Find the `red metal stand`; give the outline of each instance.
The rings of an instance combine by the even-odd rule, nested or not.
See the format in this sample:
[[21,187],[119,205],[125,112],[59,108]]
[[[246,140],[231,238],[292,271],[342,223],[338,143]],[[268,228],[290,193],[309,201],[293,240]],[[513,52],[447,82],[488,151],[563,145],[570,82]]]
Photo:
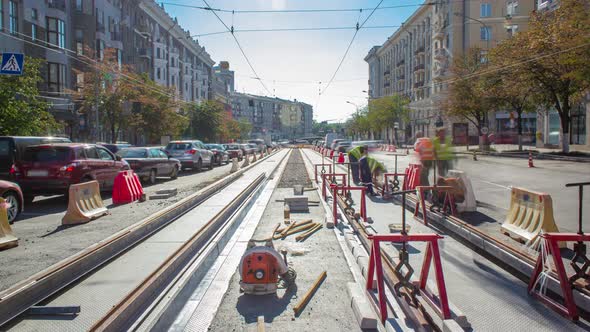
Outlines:
[[327,173],[332,173],[332,166],[331,164],[327,164],[323,163],[321,164],[314,164],[314,177],[316,184],[318,181],[318,176],[317,178],[318,172],[318,167],[323,167],[324,169],[327,165],[329,168],[329,172]]
[[405,173],[385,173],[383,174],[384,178],[384,180],[382,188],[382,196],[384,197],[386,193],[389,193],[389,190],[386,192],[386,188],[388,188],[388,179],[391,177],[396,177],[396,176],[405,178],[407,175],[408,171],[407,168]]
[[424,192],[427,190],[431,190],[439,192],[444,192],[445,196],[443,206],[443,211],[446,212],[448,207],[453,216],[456,216],[456,212],[454,196],[447,191],[453,189],[453,187],[447,186],[417,186],[416,189],[418,193],[418,199],[415,208],[414,213],[414,217],[417,218],[420,207],[422,211],[423,223],[428,226],[428,222],[426,212],[425,198]]
[[528,288],[529,293],[543,302],[559,313],[575,321],[579,319],[579,315],[577,309],[572,290],[572,284],[565,270],[559,247],[559,242],[590,242],[590,235],[577,234],[573,233],[546,233],[541,235],[548,249],[548,253],[553,257],[554,266],[557,272],[558,278],[562,292],[565,306],[540,293],[534,289],[534,287],[543,269],[544,260],[549,258],[540,254],[537,260],[535,267],[531,276]]
[[[416,234],[412,235],[394,234],[388,235],[373,235],[368,237],[372,242],[368,271],[366,289],[373,290],[373,278],[376,274],[379,306],[381,316],[381,320],[384,324],[387,318],[387,310],[383,277],[382,256],[381,258],[380,241],[400,243],[405,242],[427,242],[427,246],[420,275],[420,279],[416,284],[420,293],[431,305],[443,319],[450,319],[451,317],[439,250],[438,239],[443,238],[437,234]],[[426,288],[431,262],[434,262],[435,277],[439,295],[437,301],[432,293]]]
[[[332,178],[332,179],[331,183],[333,180],[334,182],[336,177],[340,177],[342,179],[342,183],[340,188],[346,187],[346,174],[338,173],[325,173],[327,174],[322,174],[321,178],[322,182],[322,196],[325,201],[326,199],[326,190],[328,186],[328,181],[326,181],[327,176],[328,177]],[[344,189],[343,192],[344,194]]]

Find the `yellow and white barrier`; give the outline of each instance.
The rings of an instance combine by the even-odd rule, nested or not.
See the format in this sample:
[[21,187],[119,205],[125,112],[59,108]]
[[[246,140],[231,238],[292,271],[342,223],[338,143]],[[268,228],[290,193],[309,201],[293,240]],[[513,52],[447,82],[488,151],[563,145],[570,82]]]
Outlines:
[[108,210],[104,205],[101,197],[99,185],[97,181],[92,181],[88,182],[69,186],[69,194],[68,209],[62,220],[62,225],[67,225],[85,223],[102,216],[108,214]]
[[457,202],[456,204],[458,212],[472,212],[476,211],[476,200],[473,188],[470,180],[467,176],[465,172],[457,170],[449,170],[448,175],[449,177],[458,178],[460,181],[464,190],[463,195],[465,199],[461,202]]
[[0,197],[0,250],[8,249],[14,247],[18,246],[18,239],[13,233],[8,221],[8,217],[7,210],[8,206],[4,199]]
[[510,208],[506,219],[501,228],[502,232],[516,239],[531,243],[536,240],[541,231],[546,232],[559,232],[554,220],[552,201],[551,195],[544,193],[538,193],[521,188],[513,187],[511,193],[511,197]]

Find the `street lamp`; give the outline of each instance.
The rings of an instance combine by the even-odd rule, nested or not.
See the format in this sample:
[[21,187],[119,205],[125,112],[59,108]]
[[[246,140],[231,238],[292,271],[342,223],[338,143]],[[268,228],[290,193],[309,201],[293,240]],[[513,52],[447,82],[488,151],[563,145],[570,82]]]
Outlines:
[[459,17],[463,17],[477,22],[481,24],[486,30],[486,39],[487,45],[486,47],[489,52],[490,46],[491,34],[491,30],[489,26],[481,20],[469,16],[456,12],[454,12],[454,15]]

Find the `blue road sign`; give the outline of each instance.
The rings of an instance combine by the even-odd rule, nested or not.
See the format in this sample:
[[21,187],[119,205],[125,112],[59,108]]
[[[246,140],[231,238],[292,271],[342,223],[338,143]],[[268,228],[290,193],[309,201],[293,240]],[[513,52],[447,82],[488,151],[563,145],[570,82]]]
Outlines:
[[22,75],[24,62],[24,55],[19,53],[2,53],[2,61],[0,67],[0,74],[11,75]]

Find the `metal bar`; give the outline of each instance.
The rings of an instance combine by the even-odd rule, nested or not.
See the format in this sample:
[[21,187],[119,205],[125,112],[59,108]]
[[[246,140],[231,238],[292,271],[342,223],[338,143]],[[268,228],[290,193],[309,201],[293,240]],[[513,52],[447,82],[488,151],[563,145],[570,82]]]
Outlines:
[[302,311],[305,307],[313,295],[327,276],[327,272],[323,271],[313,285],[304,296],[293,309],[295,314],[295,316],[299,316]]
[[442,310],[442,314],[444,319],[450,319],[451,317],[446,289],[446,285],[444,279],[444,277],[438,244],[438,240],[434,240],[428,243],[431,245],[432,255],[433,259],[437,286],[439,293],[440,305]]
[[568,315],[572,320],[577,321],[579,318],[577,308],[575,301],[573,297],[572,288],[567,276],[561,255],[557,240],[551,239],[547,242],[549,243],[549,248],[553,257],[554,263],[557,270],[558,275],[564,301],[568,311]]
[[419,281],[419,288],[421,289],[425,289],[427,284],[428,276],[430,269],[431,264],[433,255],[433,251],[432,249],[431,242],[428,242],[426,249],[424,253],[423,262],[420,274]]
[[378,292],[379,304],[381,316],[381,322],[384,323],[387,319],[387,305],[385,297],[385,290],[383,276],[383,270],[381,254],[380,246],[380,242],[381,241],[377,240],[373,242],[375,258],[375,264]]

